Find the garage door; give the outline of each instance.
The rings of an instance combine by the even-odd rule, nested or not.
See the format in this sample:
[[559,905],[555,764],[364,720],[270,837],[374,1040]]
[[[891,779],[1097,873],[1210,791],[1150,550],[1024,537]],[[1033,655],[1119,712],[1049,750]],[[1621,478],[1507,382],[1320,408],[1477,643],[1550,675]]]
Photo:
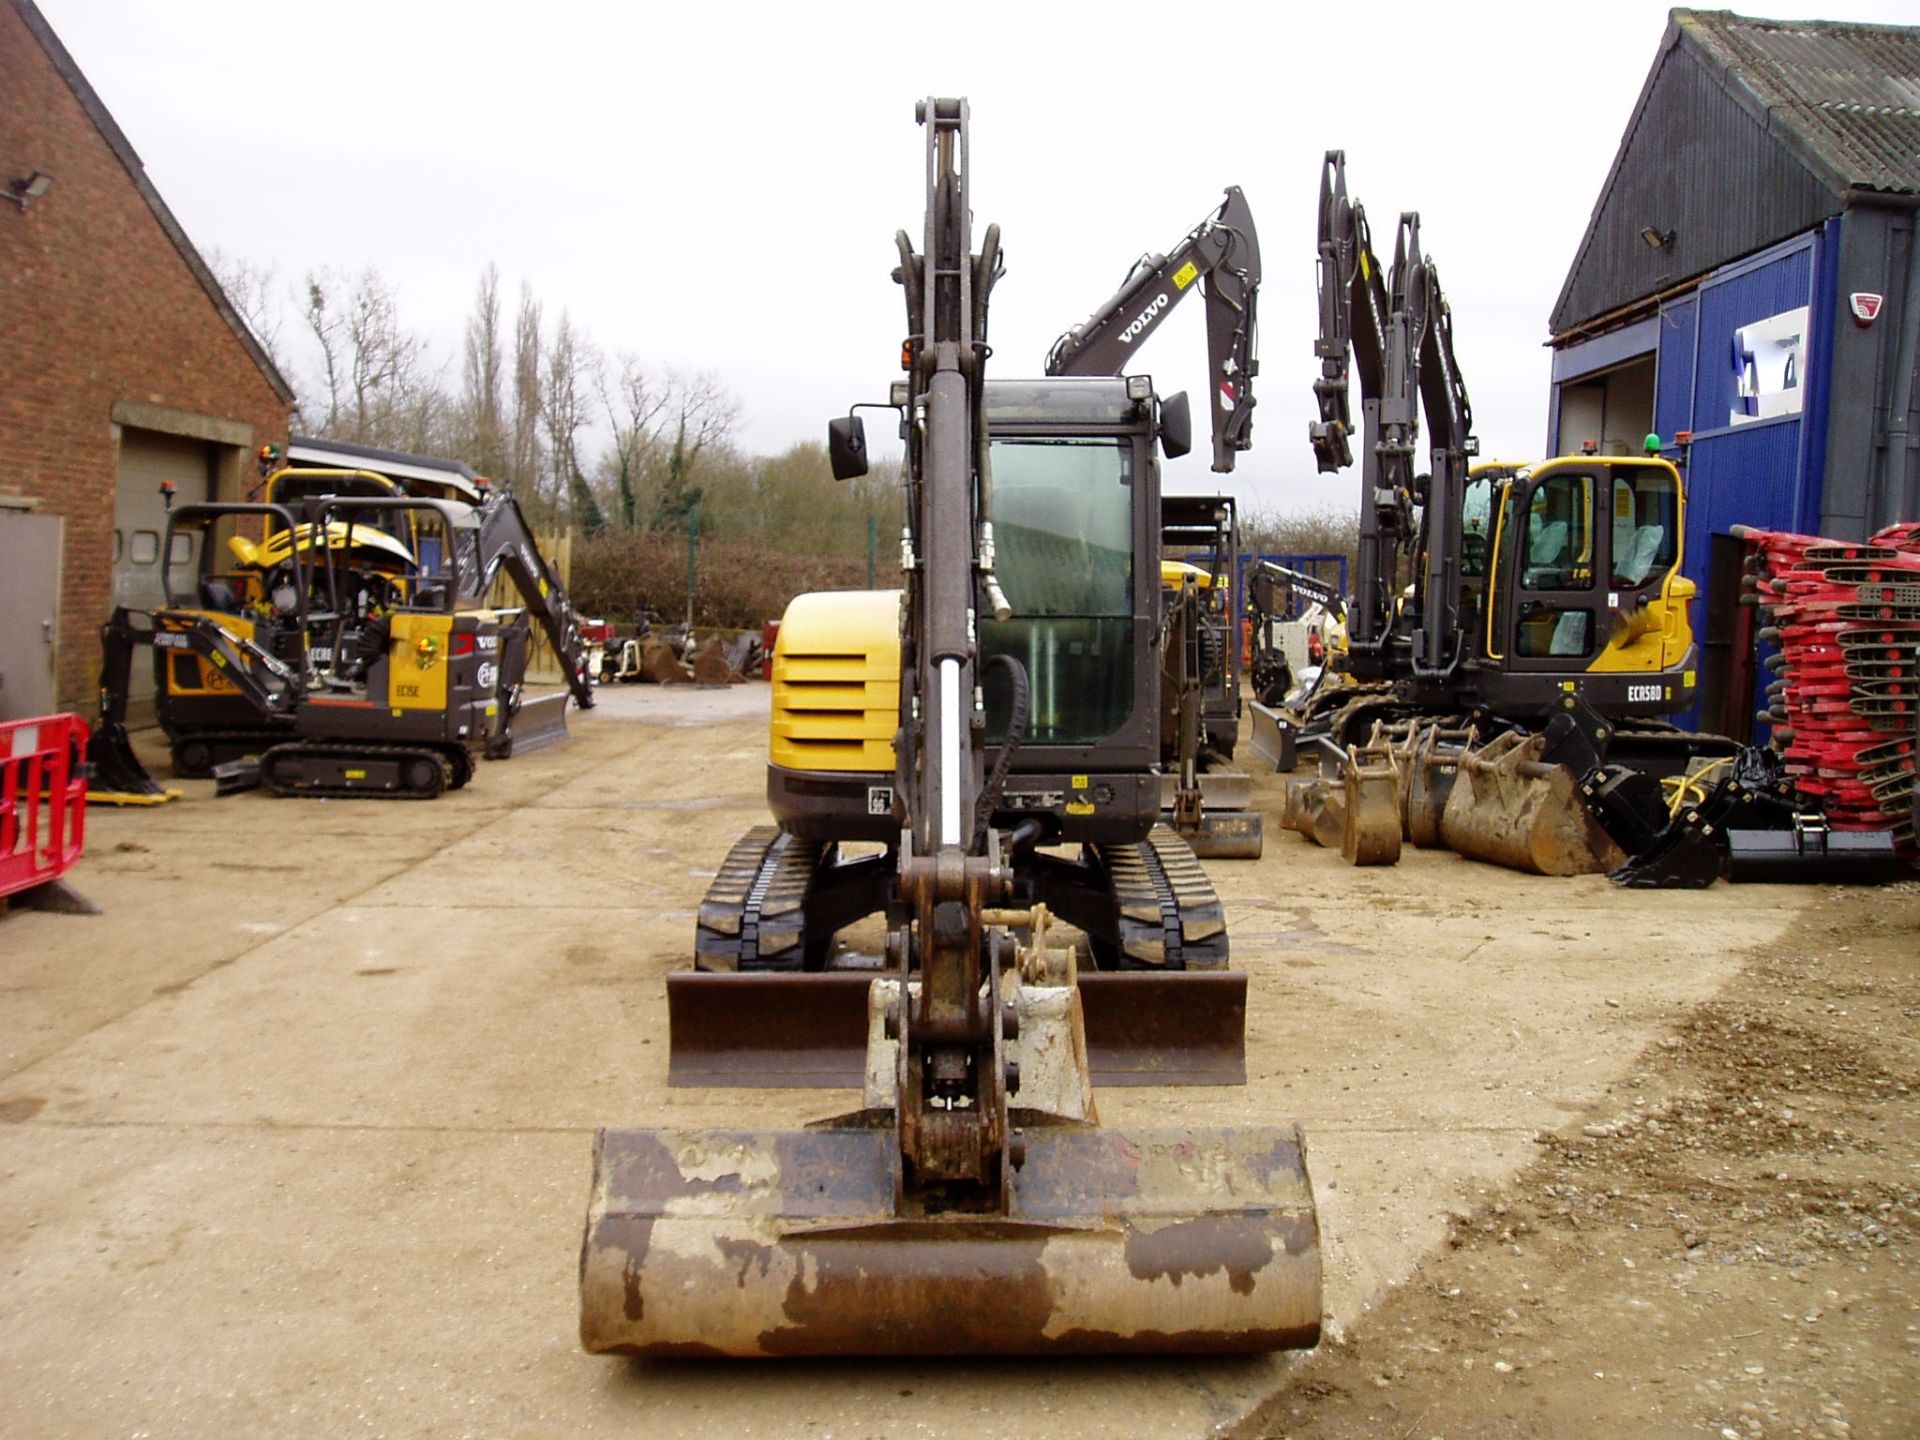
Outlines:
[[[121,436],[115,515],[113,581],[115,604],[146,610],[164,603],[162,546],[165,542],[167,509],[162,490],[163,481],[175,486],[174,505],[208,500],[215,457],[208,442],[125,427]],[[129,722],[137,725],[153,723],[153,684],[152,666],[145,656],[136,656],[129,696]],[[192,537],[182,536],[174,562],[176,580],[194,574],[197,558]]]

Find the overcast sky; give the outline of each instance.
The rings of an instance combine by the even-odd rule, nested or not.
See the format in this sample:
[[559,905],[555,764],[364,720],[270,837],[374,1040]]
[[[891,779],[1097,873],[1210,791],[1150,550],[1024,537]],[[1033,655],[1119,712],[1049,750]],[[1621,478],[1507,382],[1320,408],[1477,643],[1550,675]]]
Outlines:
[[[911,116],[918,97],[961,93],[971,99],[974,216],[1001,224],[1008,267],[990,319],[997,375],[1037,374],[1053,338],[1108,297],[1138,254],[1170,247],[1238,183],[1257,217],[1263,258],[1257,424],[1231,488],[1261,510],[1357,504],[1357,470],[1318,478],[1305,437],[1312,406],[1316,200],[1323,151],[1346,149],[1350,190],[1374,218],[1376,247],[1390,252],[1396,213],[1415,208],[1454,312],[1457,348],[1486,455],[1530,456],[1545,446],[1548,318],[1667,22],[1665,4],[1403,5],[1018,4],[415,3],[411,0],[38,0],[194,241],[297,279],[312,268],[376,266],[398,290],[405,324],[430,339],[456,381],[459,331],[483,266],[498,263],[510,295],[525,279],[553,316],[564,307],[603,349],[720,376],[741,400],[743,443],[769,453],[822,431],[853,400],[884,400],[905,323],[891,244],[895,229],[921,232],[923,139]],[[1204,321],[1196,303],[1180,308],[1141,359],[1163,393],[1188,388],[1204,431]],[[1826,0],[1820,18],[1912,22],[1914,1]],[[1213,489],[1202,435],[1174,472],[1172,489]],[[1746,3],[1741,13],[1805,18],[1805,4]]]

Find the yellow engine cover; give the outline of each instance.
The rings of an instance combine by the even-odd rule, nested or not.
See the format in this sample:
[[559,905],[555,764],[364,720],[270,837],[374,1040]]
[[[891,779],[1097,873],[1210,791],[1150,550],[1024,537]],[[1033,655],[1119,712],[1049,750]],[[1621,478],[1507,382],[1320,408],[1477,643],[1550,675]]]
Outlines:
[[892,739],[898,724],[901,591],[816,592],[795,597],[784,614],[774,649],[769,759],[774,766],[798,771],[892,772],[895,762]]
[[445,710],[447,703],[447,677],[453,616],[442,614],[403,613],[392,615],[389,644],[389,706],[396,711],[410,709]]

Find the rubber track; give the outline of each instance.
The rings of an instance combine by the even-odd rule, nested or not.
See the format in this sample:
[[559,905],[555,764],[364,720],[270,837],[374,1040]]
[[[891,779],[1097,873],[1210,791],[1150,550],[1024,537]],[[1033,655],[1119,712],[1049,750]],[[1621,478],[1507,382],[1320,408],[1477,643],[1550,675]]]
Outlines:
[[[454,772],[453,762],[445,754],[432,748],[417,746],[383,746],[294,742],[273,747],[261,756],[262,784],[274,794],[290,798],[327,798],[421,800],[436,798],[450,787]],[[419,758],[435,762],[439,770],[439,783],[431,790],[391,790],[350,786],[282,788],[272,782],[273,757],[288,755],[408,762]]]
[[703,971],[796,971],[804,968],[806,896],[821,848],[783,833],[776,825],[762,825],[749,830],[729,851],[698,910],[694,966]]
[[1156,825],[1145,842],[1097,848],[1111,882],[1122,968],[1179,969],[1225,969],[1229,956],[1224,909],[1204,870],[1187,841],[1167,825]]

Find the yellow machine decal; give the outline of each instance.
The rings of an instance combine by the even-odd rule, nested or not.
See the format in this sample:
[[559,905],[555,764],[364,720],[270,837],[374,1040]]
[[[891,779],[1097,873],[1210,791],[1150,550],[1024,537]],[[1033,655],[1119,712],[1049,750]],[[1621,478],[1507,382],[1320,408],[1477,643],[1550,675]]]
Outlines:
[[[168,695],[178,697],[232,696],[236,687],[224,672],[227,662],[222,655],[204,656],[189,652],[175,652],[170,657],[165,673]],[[179,614],[200,616],[214,622],[238,640],[255,639],[255,624],[244,616],[202,609],[175,611]],[[169,624],[164,614],[155,620],[160,629],[177,632],[187,629],[185,625]]]
[[405,710],[444,710],[447,703],[447,666],[443,661],[448,649],[453,617],[443,614],[399,614],[392,616],[389,642],[388,703],[397,712]]
[[1177,289],[1184,291],[1198,276],[1197,268],[1193,262],[1189,261],[1180,267],[1171,278]]

